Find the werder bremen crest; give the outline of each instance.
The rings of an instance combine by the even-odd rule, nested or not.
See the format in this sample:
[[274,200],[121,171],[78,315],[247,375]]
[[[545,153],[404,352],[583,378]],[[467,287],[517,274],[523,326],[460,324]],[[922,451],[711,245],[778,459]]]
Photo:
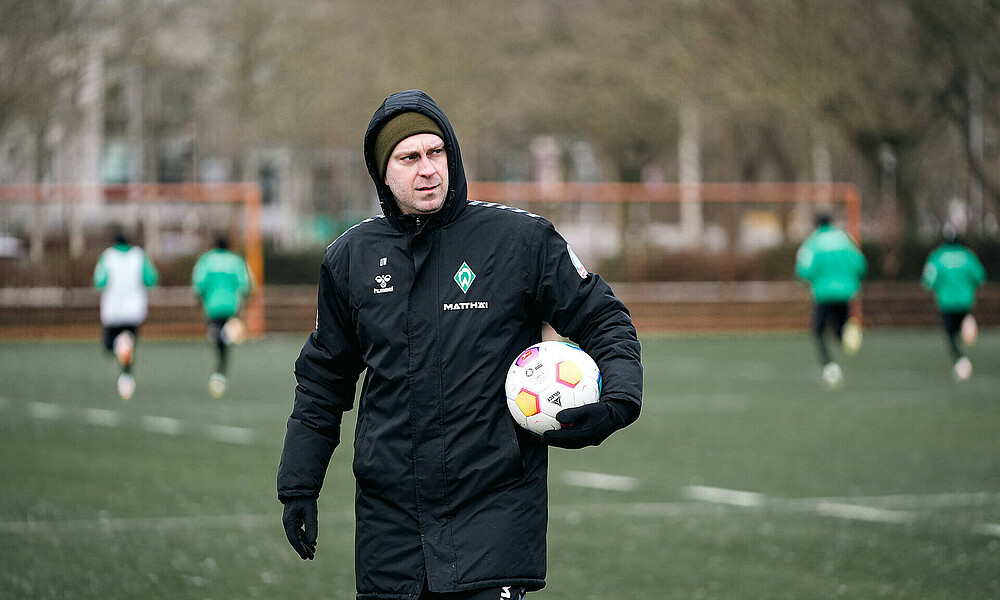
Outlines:
[[467,263],[463,262],[463,263],[453,278],[464,293],[467,292],[476,276]]

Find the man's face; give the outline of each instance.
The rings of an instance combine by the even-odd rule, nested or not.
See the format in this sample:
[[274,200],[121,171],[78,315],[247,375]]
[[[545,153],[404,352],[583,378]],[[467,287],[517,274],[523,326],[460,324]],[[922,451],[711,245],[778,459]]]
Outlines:
[[403,214],[428,214],[436,212],[443,206],[448,190],[448,170],[447,157],[443,140],[435,134],[424,133],[411,136],[398,143],[390,155],[386,168],[385,183],[391,190]]

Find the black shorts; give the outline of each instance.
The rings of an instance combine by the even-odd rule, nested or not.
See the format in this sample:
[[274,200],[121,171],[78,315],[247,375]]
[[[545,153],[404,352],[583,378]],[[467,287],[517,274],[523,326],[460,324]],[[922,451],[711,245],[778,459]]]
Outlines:
[[814,321],[814,332],[818,335],[822,335],[824,331],[827,327],[831,327],[836,335],[839,337],[848,317],[849,311],[849,306],[847,302],[838,303],[817,303],[815,308]]
[[104,346],[108,352],[113,352],[114,341],[119,334],[128,330],[137,340],[137,333],[139,325],[118,325],[116,326],[107,326],[103,328],[103,342]]
[[212,318],[207,323],[207,334],[208,342],[212,344],[218,344],[222,339],[222,335],[223,329],[229,318]]
[[962,322],[969,312],[941,312],[942,325],[949,336],[954,336],[960,331]]

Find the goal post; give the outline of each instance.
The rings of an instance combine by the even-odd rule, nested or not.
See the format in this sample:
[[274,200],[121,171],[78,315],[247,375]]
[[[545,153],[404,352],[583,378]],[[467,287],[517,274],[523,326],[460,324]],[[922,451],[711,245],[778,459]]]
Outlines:
[[264,267],[261,225],[261,190],[256,183],[162,183],[158,184],[25,184],[0,186],[0,222],[4,223],[0,234],[28,240],[27,262],[38,265],[53,246],[57,246],[75,272],[58,277],[61,281],[48,281],[40,274],[36,277],[22,276],[22,284],[39,286],[70,285],[87,279],[82,271],[86,265],[76,265],[90,240],[102,249],[108,245],[107,229],[132,224],[136,229],[141,223],[143,235],[139,242],[154,259],[170,253],[191,255],[206,250],[212,234],[225,232],[233,243],[233,248],[244,255],[255,286],[243,313],[249,333],[259,335],[265,331],[264,296]]

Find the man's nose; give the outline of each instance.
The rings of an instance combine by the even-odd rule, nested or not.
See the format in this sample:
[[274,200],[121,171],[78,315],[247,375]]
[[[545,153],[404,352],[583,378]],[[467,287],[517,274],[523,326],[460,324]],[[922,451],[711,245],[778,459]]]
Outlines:
[[422,176],[429,177],[435,174],[436,170],[431,160],[427,155],[422,155],[418,163],[418,174]]

